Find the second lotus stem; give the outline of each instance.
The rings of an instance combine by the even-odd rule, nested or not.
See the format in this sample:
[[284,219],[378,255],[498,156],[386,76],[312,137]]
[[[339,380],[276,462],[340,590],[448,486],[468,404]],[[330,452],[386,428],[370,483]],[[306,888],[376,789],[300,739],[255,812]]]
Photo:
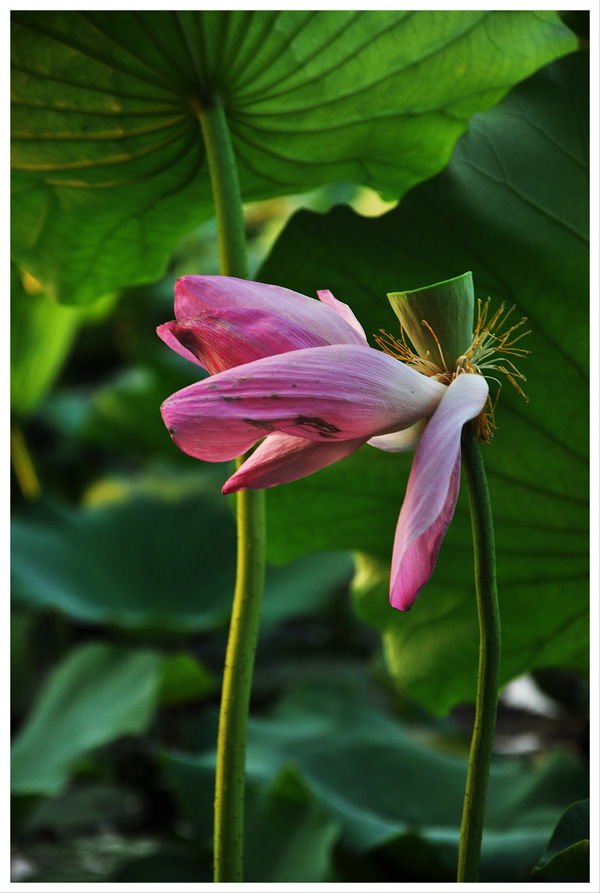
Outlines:
[[495,540],[489,492],[480,447],[471,424],[465,426],[462,445],[462,458],[470,504],[475,560],[475,582],[480,634],[479,665],[475,720],[470,753],[460,838],[457,882],[478,882],[486,798],[496,723],[501,647],[501,631],[496,579]]

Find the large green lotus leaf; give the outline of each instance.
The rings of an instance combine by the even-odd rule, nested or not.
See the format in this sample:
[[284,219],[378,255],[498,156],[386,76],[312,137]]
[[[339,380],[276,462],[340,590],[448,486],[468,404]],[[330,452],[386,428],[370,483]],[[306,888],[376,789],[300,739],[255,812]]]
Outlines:
[[54,608],[84,623],[107,623],[171,633],[211,629],[227,622],[235,577],[235,526],[224,499],[220,504],[199,494],[184,501],[139,499],[81,510],[48,506],[30,518],[14,520],[12,531],[12,571],[14,596],[17,602],[43,608]]
[[[477,296],[516,304],[515,317],[528,316],[530,357],[523,361],[529,404],[506,383],[496,410],[497,431],[492,445],[483,448],[495,518],[503,641],[502,681],[537,667],[560,665],[583,670],[587,661],[588,388],[587,379],[588,306],[587,187],[587,54],[582,52],[552,64],[517,88],[494,109],[472,119],[470,131],[458,143],[447,171],[409,192],[397,208],[378,219],[366,219],[341,206],[323,216],[302,211],[291,220],[258,277],[310,294],[325,287],[352,306],[368,332],[399,331],[385,293],[419,287],[472,270]],[[443,712],[459,701],[474,698],[478,641],[473,585],[471,533],[466,495],[462,493],[433,577],[408,615],[388,607],[387,584],[392,543],[412,456],[387,454],[366,446],[351,457],[304,480],[268,491],[269,545],[272,560],[288,560],[308,550],[351,548],[367,554],[358,565],[357,596],[360,613],[382,630],[393,674],[411,695],[435,711]]]
[[40,693],[25,725],[15,740],[12,752],[12,789],[14,793],[52,796],[61,793],[68,781],[75,763],[89,751],[124,735],[140,734],[146,730],[154,710],[162,656],[157,652],[146,650],[132,650],[104,644],[88,644],[70,652],[66,659],[54,669]]
[[245,200],[307,190],[333,180],[350,180],[380,189],[395,197],[443,167],[471,115],[494,104],[515,84],[548,62],[576,48],[576,39],[554,12],[508,11],[234,11],[19,11],[13,13],[14,257],[41,281],[48,293],[67,303],[84,303],[112,289],[159,278],[177,242],[213,210],[197,107],[217,96],[225,103]]
[[[184,499],[173,486],[159,495],[133,496],[110,481],[97,489],[93,506],[81,510],[47,505],[32,511],[29,516],[14,520],[12,527],[12,580],[15,603],[45,609],[55,609],[79,622],[110,624],[167,635],[181,634],[225,627],[231,608],[235,578],[235,524],[226,499],[219,494],[216,475],[195,482],[195,496],[192,481],[186,478],[188,490]],[[262,630],[267,633],[289,618],[316,612],[330,600],[333,587],[349,584],[353,563],[346,553],[326,556],[307,556],[286,567],[267,568]],[[101,491],[117,497],[115,502],[100,502]],[[204,492],[210,485],[214,492],[209,496]]]

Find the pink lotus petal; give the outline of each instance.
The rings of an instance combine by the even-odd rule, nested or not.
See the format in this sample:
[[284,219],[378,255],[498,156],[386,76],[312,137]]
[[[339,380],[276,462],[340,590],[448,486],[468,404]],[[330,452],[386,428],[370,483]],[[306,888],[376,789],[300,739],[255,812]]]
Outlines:
[[258,360],[218,374],[181,390],[167,399],[161,409],[164,420],[178,446],[186,453],[208,461],[222,461],[239,455],[268,433],[280,431],[317,442],[362,439],[410,426],[420,419],[432,415],[447,389],[433,379],[426,377],[382,352],[355,345],[335,345],[298,350]]
[[203,367],[213,374],[262,358],[309,347],[324,346],[330,343],[317,334],[306,329],[283,316],[260,310],[238,307],[203,312],[196,317],[166,324],[157,331],[164,341],[167,333]]
[[374,437],[368,440],[368,444],[381,450],[386,451],[399,453],[414,450],[418,447],[419,442],[427,424],[427,419],[422,419],[410,427],[402,430]]
[[[212,462],[224,462],[241,456],[274,427],[266,424],[260,428],[256,425],[245,424],[237,419],[228,420],[211,418],[208,414],[201,414],[199,405],[203,398],[199,393],[196,399],[191,393],[183,397],[181,391],[168,398],[161,406],[162,417],[175,445],[185,453],[200,460]],[[197,388],[201,383],[190,387]]]
[[316,300],[282,287],[224,276],[186,276],[177,280],[175,287],[175,314],[178,321],[195,317],[203,312],[235,308],[246,308],[271,313],[278,317],[284,316],[288,321],[318,336],[327,344],[345,343],[365,345],[365,338],[335,310]]
[[320,301],[326,304],[336,311],[340,316],[360,334],[366,344],[367,341],[364,329],[349,306],[335,298],[330,290],[318,290],[317,294]]
[[463,425],[478,415],[485,405],[489,389],[484,378],[478,375],[460,374],[450,385],[422,435],[414,460],[396,531],[391,573],[390,600],[392,605],[402,611],[410,609],[420,590],[432,575],[443,538],[453,515],[459,488],[461,437]]
[[203,366],[199,359],[178,340],[170,329],[177,323],[173,322],[169,322],[157,327],[156,331],[159,337],[173,350],[187,360],[201,366]]
[[256,449],[241,467],[224,485],[222,493],[230,493],[245,489],[261,489],[296,480],[306,476],[348,456],[365,442],[364,438],[343,441],[317,442],[285,434],[277,433],[268,436]]

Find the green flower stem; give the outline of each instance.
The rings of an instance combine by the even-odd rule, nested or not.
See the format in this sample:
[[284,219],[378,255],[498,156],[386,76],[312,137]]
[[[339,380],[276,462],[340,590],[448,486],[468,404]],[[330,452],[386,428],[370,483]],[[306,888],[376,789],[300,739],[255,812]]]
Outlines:
[[[237,575],[224,674],[218,740],[215,799],[214,864],[214,882],[243,882],[244,797],[247,726],[253,670],[264,588],[265,556],[265,501],[263,491],[242,491],[237,494],[237,522],[238,542]],[[243,278],[248,276],[242,202],[234,155],[224,108],[220,101],[216,100],[198,109],[207,156],[216,211],[221,274]]]
[[264,491],[246,491],[237,493],[237,520],[238,542],[237,577],[224,673],[218,740],[215,803],[215,833],[214,882],[243,882],[243,850],[245,771],[247,729],[254,660],[260,620],[264,583],[265,522]]
[[463,433],[462,457],[470,503],[475,559],[475,577],[480,633],[479,665],[475,720],[469,762],[460,838],[457,882],[478,882],[485,806],[497,711],[501,642],[500,620],[496,580],[494,529],[487,481],[479,444],[471,425],[466,425]]

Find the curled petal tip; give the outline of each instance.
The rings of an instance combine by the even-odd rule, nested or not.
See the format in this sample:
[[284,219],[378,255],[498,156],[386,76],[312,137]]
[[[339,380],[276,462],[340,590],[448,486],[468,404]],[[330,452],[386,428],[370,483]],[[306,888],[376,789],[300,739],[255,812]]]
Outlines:
[[366,335],[364,329],[349,306],[341,301],[337,300],[329,290],[318,290],[317,293],[320,301],[333,309],[347,323],[358,332],[365,345],[367,342]]

